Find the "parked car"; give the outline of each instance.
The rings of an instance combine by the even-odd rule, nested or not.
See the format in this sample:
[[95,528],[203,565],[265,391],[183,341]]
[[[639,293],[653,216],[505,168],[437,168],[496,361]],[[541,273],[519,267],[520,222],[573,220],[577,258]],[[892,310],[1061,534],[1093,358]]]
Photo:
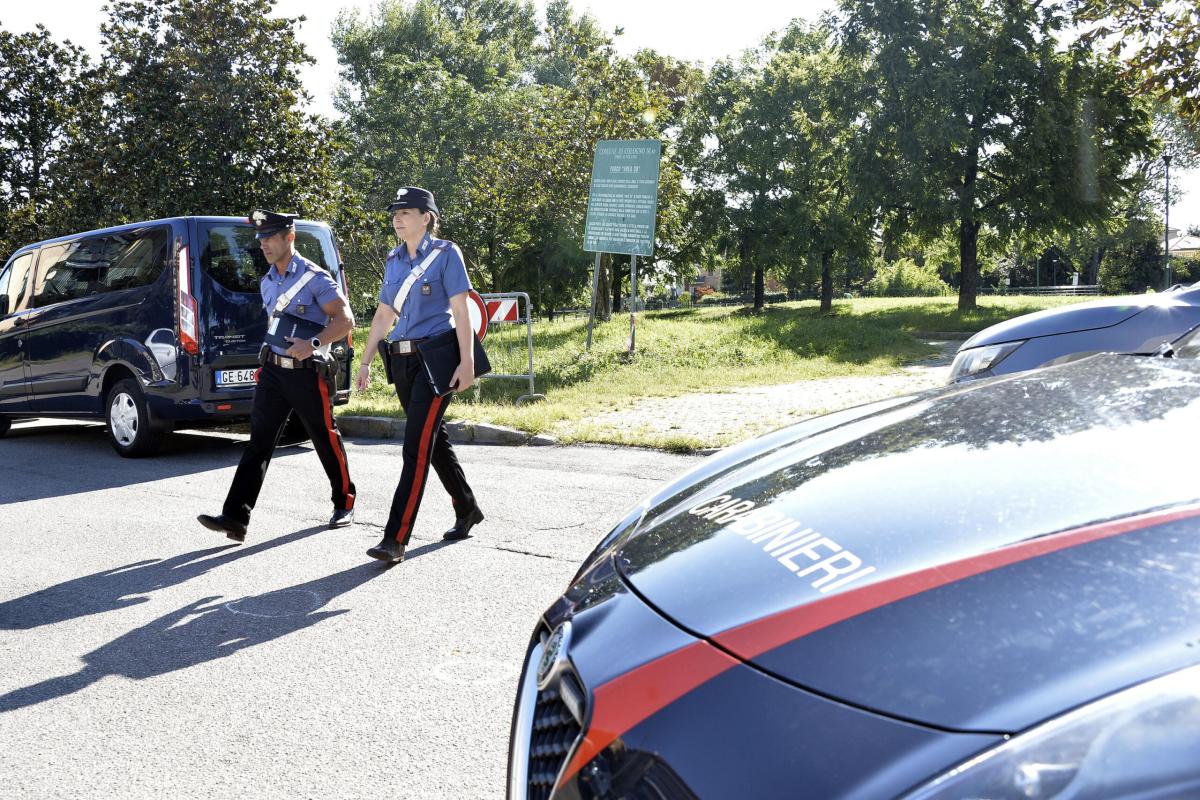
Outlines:
[[[112,446],[124,457],[151,453],[161,433],[176,428],[235,423],[249,418],[258,351],[267,327],[258,282],[268,267],[248,220],[234,217],[178,217],[137,223],[66,236],[21,247],[0,271],[0,435],[7,433],[13,420],[29,416],[105,420]],[[324,222],[298,221],[296,247],[301,254],[330,271],[346,286],[332,230]],[[335,404],[348,401],[352,342],[343,339],[331,349],[341,363]]]
[[959,349],[950,373],[950,383],[1000,375],[1078,359],[1099,352],[1153,354],[1165,343],[1174,342],[1200,323],[1200,283],[1155,294],[1115,297],[1023,315],[989,327],[971,337]]
[[535,627],[520,680],[511,731],[508,798],[907,798],[911,800],[1157,798],[1200,797],[1200,486],[1191,480],[1200,412],[1200,368],[1194,343],[1184,343],[1180,359],[1103,355],[1006,378],[892,399],[810,420],[714,455],[633,510],[602,541]]

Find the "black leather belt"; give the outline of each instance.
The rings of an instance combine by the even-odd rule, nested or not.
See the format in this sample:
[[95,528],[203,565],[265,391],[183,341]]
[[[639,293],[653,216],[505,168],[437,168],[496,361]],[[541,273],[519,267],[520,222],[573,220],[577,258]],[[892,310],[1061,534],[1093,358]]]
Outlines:
[[273,351],[269,351],[266,357],[267,363],[276,365],[285,369],[312,369],[314,365],[311,358],[303,359],[298,359],[278,354]]
[[416,345],[425,339],[413,339],[409,340],[398,340],[388,342],[387,350],[390,355],[397,355],[408,356],[418,354]]

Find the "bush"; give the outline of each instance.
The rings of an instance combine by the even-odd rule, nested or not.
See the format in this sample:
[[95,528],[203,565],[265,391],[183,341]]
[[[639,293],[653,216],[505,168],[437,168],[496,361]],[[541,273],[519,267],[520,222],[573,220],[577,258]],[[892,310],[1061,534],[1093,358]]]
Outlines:
[[888,297],[922,296],[929,297],[945,296],[953,294],[953,290],[939,275],[935,265],[929,263],[924,267],[918,266],[912,259],[902,258],[890,264],[883,264],[878,267],[874,276],[864,287],[864,293],[869,296]]

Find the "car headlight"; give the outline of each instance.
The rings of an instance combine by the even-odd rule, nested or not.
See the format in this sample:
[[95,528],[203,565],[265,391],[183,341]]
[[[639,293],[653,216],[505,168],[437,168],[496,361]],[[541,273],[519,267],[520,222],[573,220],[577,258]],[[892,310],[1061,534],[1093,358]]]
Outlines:
[[1024,343],[1025,339],[1001,344],[984,346],[961,351],[957,354],[952,365],[949,379],[950,383],[994,367]]
[[903,800],[965,800],[1099,800],[1103,798],[1176,798],[1200,796],[1200,667],[1191,667],[1112,695],[1026,732],[960,766],[906,796]]

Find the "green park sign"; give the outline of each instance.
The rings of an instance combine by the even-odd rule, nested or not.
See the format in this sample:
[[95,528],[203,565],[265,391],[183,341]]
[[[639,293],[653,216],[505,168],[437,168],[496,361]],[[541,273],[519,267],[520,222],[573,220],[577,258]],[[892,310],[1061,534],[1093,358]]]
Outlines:
[[624,141],[602,140],[597,143],[592,172],[583,249],[589,252],[647,256],[653,254],[654,246],[661,142],[657,140],[630,140]]

